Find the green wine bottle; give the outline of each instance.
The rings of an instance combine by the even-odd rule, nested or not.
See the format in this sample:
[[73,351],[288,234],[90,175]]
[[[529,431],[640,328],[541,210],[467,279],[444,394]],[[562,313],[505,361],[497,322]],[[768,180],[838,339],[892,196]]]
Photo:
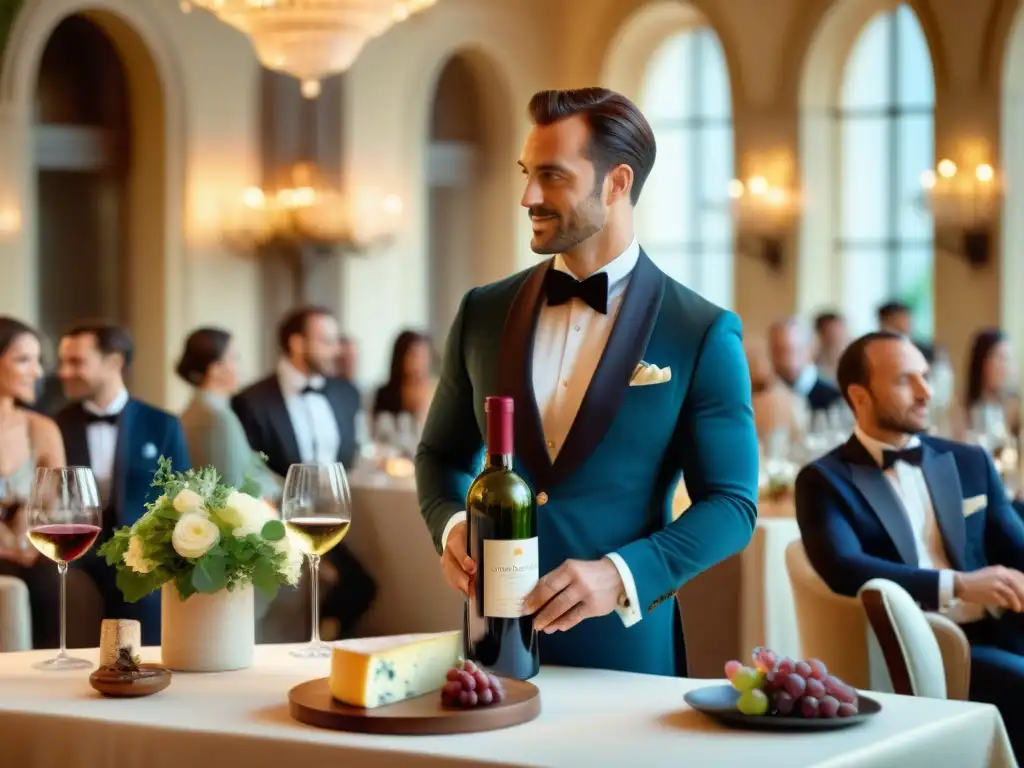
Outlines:
[[487,457],[485,467],[472,484],[467,495],[467,538],[470,555],[477,564],[474,592],[470,599],[467,633],[470,657],[495,674],[522,680],[535,676],[539,670],[539,655],[532,615],[524,614],[523,601],[539,580],[539,557],[535,497],[533,491],[513,469],[513,424],[514,402],[511,397],[488,397],[485,402]]

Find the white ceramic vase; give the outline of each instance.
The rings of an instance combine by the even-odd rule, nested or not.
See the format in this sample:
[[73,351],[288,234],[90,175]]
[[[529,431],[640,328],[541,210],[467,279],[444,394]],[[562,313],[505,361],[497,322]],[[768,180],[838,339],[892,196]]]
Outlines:
[[254,591],[251,584],[230,591],[222,590],[214,594],[194,594],[183,602],[173,582],[162,586],[161,609],[161,655],[163,665],[171,670],[187,672],[220,672],[249,668],[253,662],[255,639]]

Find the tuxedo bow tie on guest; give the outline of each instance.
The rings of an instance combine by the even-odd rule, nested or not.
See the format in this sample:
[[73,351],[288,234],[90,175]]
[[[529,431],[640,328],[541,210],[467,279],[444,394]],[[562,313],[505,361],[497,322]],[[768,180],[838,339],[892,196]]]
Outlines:
[[998,706],[1019,759],[1024,757],[1024,600],[1024,524],[1013,509],[990,456],[983,448],[927,436],[931,391],[928,381],[929,366],[922,352],[910,341],[892,332],[875,332],[854,341],[841,357],[836,379],[857,418],[853,437],[844,445],[805,467],[796,479],[796,514],[808,560],[832,591],[852,598],[867,581],[877,577],[900,584],[925,611],[939,611],[960,624],[971,645],[970,699]]
[[919,444],[913,447],[910,447],[899,450],[891,449],[884,449],[882,455],[882,469],[886,470],[894,466],[897,461],[901,461],[914,466],[920,466],[922,461],[923,453],[921,446]]
[[[160,455],[170,459],[175,470],[186,471],[191,465],[180,421],[173,415],[131,397],[125,387],[123,372],[132,363],[133,343],[128,329],[102,323],[77,326],[62,337],[59,348],[59,374],[67,396],[73,402],[58,413],[56,419],[64,440],[69,465],[89,466],[93,471],[104,507],[103,531],[97,546],[111,535],[115,528],[133,524],[144,513],[146,504],[156,500],[156,490],[151,485]],[[141,621],[143,643],[156,645],[160,639],[160,593],[155,593],[135,603],[125,603],[115,583],[115,570],[107,566],[103,558],[88,556],[73,564],[88,573],[103,596],[105,618],[133,618]]]

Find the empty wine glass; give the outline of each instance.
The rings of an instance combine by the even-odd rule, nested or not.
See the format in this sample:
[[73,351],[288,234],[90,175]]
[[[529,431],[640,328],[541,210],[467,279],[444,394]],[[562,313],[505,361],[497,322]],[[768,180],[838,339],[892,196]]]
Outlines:
[[28,504],[29,516],[28,540],[43,555],[57,564],[60,581],[60,651],[56,656],[33,666],[39,670],[69,670],[90,668],[94,665],[86,660],[69,656],[66,651],[66,575],[69,563],[84,555],[93,545],[101,531],[101,505],[94,475],[89,467],[66,467],[50,469],[41,467],[37,469]]
[[348,532],[351,524],[351,498],[346,473],[341,463],[325,464],[295,464],[289,468],[285,482],[281,505],[281,515],[293,543],[307,556],[310,567],[310,590],[312,606],[311,642],[304,648],[293,650],[291,655],[306,658],[319,658],[330,656],[330,648],[321,641],[319,631],[319,560],[341,542]]

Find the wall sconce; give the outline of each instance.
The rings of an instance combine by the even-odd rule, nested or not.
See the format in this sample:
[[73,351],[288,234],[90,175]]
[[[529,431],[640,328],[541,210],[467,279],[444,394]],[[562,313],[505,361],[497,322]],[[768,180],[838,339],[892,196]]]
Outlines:
[[291,170],[289,186],[267,191],[258,187],[247,188],[223,230],[224,238],[232,249],[247,253],[272,253],[287,258],[297,266],[303,266],[313,257],[335,254],[362,255],[390,244],[395,235],[403,207],[401,198],[393,194],[382,195],[370,190],[338,191],[324,181],[312,163],[299,163]]
[[972,172],[962,172],[951,159],[942,159],[934,171],[928,170],[921,175],[922,203],[934,219],[939,247],[948,251],[962,254],[971,266],[983,266],[989,261],[991,249],[991,229],[1000,207],[1003,191],[1001,182],[992,166],[986,163],[977,165]]
[[20,210],[14,205],[10,206],[0,207],[0,241],[11,239],[19,233],[21,229],[21,219]]
[[732,203],[732,212],[737,224],[740,248],[759,257],[773,270],[779,270],[783,264],[785,239],[791,231],[800,207],[798,196],[789,189],[771,185],[765,176],[752,176],[745,183],[738,179],[731,181],[728,190]]

